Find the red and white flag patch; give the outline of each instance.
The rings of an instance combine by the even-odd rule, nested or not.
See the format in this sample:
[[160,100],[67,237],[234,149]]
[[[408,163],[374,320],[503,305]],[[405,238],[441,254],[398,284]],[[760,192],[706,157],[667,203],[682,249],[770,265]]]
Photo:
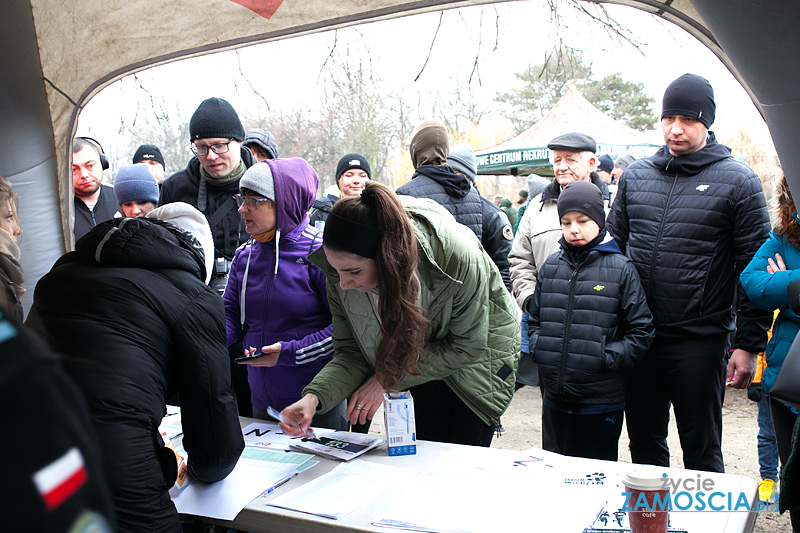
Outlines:
[[33,481],[43,499],[47,509],[52,510],[57,508],[79,490],[87,479],[86,467],[81,453],[78,448],[73,447],[62,456],[33,474]]

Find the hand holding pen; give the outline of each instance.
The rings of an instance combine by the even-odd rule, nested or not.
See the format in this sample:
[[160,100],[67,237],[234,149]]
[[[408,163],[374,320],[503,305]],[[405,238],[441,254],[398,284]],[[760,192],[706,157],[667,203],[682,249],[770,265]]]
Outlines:
[[[299,436],[301,435],[307,438],[316,438],[316,435],[310,427],[303,428],[301,425],[284,415],[283,413],[279,412],[270,406],[267,406],[267,413],[277,420],[281,422],[281,427],[285,434],[289,434],[291,436]],[[296,431],[288,431],[283,427],[285,425]]]

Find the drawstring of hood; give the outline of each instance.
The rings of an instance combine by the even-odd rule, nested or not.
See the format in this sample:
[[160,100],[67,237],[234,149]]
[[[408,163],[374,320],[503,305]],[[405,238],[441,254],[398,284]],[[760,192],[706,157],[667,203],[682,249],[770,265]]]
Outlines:
[[[240,302],[240,322],[242,327],[244,327],[245,321],[245,298],[250,265],[253,247],[253,243],[250,241],[248,248],[248,256],[242,280],[239,302]],[[275,256],[274,279],[277,279],[280,254],[279,253],[279,245],[281,233],[280,230],[275,230]]]

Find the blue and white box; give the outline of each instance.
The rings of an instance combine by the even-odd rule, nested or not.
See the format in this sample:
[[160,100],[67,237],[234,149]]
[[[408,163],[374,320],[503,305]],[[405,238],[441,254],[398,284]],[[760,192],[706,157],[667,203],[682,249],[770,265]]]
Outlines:
[[409,391],[392,393],[384,393],[384,413],[388,452],[390,456],[411,455],[416,454],[416,431],[413,399]]

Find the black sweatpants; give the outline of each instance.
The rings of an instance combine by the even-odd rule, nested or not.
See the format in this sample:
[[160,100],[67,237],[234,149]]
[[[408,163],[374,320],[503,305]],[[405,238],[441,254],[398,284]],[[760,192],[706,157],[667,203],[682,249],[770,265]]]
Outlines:
[[[770,398],[769,401],[781,465],[785,465],[791,452],[793,431],[798,415],[794,414],[785,404],[774,399]],[[792,527],[795,532],[800,532],[800,509],[789,509]]]
[[667,339],[657,337],[643,361],[635,367],[626,371],[626,416],[632,462],[668,467],[671,461],[667,440],[670,404],[673,405],[686,469],[719,472],[725,472],[721,448],[722,426],[722,407],[725,391],[724,387],[728,356],[728,342],[726,334],[701,338]]
[[606,413],[594,414],[571,414],[542,406],[542,449],[568,456],[614,461],[618,461],[618,445],[624,417],[623,409]]
[[417,439],[441,442],[489,447],[494,433],[494,427],[485,423],[441,380],[436,380],[414,387],[409,388],[414,400]]

